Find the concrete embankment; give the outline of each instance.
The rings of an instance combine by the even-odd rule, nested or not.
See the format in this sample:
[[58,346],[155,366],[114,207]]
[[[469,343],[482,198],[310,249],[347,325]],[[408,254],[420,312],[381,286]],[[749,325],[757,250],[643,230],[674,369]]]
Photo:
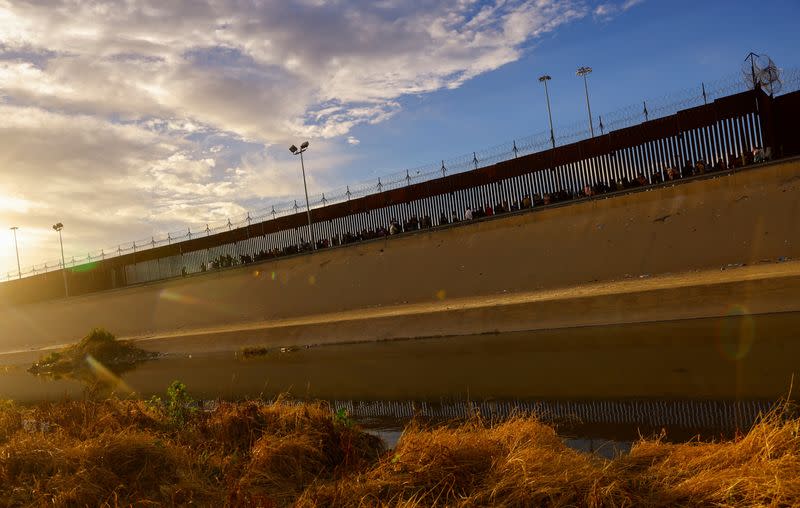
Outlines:
[[259,345],[279,345],[283,346],[478,334],[650,322],[736,315],[800,311],[800,262],[738,268],[734,270],[698,272],[652,278],[627,280],[540,291],[454,299],[433,303],[400,305],[223,326],[140,336],[146,347],[166,352],[219,351]]
[[[474,333],[719,316],[732,312],[759,313],[800,310],[800,270],[795,262],[768,264],[785,258],[800,258],[800,161],[794,159],[715,178],[684,183],[606,199],[598,199],[483,221],[439,231],[427,231],[182,279],[56,301],[0,309],[0,352],[46,347],[72,342],[93,326],[103,326],[124,337],[172,337],[177,348],[179,335],[204,348],[230,347],[239,342],[315,343]],[[748,266],[720,271],[724,266],[741,264]]]

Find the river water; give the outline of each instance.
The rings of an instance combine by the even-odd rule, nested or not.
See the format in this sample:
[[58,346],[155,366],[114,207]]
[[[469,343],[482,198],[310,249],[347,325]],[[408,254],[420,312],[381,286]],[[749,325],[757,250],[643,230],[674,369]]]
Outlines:
[[[515,412],[535,413],[587,440],[598,434],[621,443],[645,429],[667,428],[679,436],[698,432],[723,433],[748,426],[763,411],[789,390],[794,374],[800,374],[800,312],[750,316],[733,307],[729,317],[626,325],[334,345],[287,350],[276,347],[263,356],[244,358],[239,351],[166,355],[119,376],[118,391],[144,397],[162,393],[173,380],[182,380],[196,399],[272,398],[285,392],[296,398],[324,399],[387,432],[414,415],[441,421],[477,414],[499,419]],[[39,353],[0,355],[0,399],[14,399],[23,403],[83,396],[85,384],[69,379],[54,380],[29,374],[26,369]]]

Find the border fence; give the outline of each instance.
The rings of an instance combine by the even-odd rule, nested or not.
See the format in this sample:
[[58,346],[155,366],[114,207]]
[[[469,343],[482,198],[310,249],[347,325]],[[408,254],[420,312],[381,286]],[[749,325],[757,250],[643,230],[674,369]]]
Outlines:
[[[523,137],[485,149],[431,164],[384,175],[371,180],[309,196],[310,208],[315,209],[376,193],[475,169],[552,148],[548,130],[537,134]],[[674,114],[681,110],[702,105],[729,95],[746,91],[747,85],[740,75],[734,74],[721,79],[621,108],[609,114],[599,115],[596,120],[600,135]],[[224,222],[192,226],[157,237],[153,236],[65,259],[65,266],[72,268],[126,254],[138,252],[195,238],[210,235],[301,212],[305,203],[294,199],[249,212],[245,215],[228,219]],[[590,131],[584,121],[571,125],[557,127],[555,138],[556,147],[590,138]],[[20,273],[8,272],[5,280],[61,270],[61,260],[32,265]],[[783,84],[786,91],[800,90],[800,69],[783,70]]]
[[[463,211],[474,207],[476,216],[486,212],[511,213],[637,186],[651,185],[681,177],[681,168],[700,164],[714,170],[726,170],[752,161],[753,148],[766,146],[768,158],[800,154],[800,141],[793,135],[795,118],[800,117],[800,92],[796,91],[772,98],[760,90],[743,90],[735,81],[725,80],[702,87],[702,93],[692,92],[644,103],[641,112],[624,109],[600,119],[601,134],[590,138],[588,130],[562,129],[555,148],[551,148],[549,132],[514,141],[466,156],[384,177],[371,182],[311,197],[314,245],[310,245],[306,213],[298,202],[276,206],[215,227],[170,233],[164,238],[133,242],[67,261],[66,275],[70,296],[166,279],[375,238],[410,230],[444,226],[464,218]],[[0,301],[16,304],[62,297],[64,292],[60,262],[32,268],[16,278],[0,284]],[[794,91],[800,88],[800,72],[788,71],[787,86]]]

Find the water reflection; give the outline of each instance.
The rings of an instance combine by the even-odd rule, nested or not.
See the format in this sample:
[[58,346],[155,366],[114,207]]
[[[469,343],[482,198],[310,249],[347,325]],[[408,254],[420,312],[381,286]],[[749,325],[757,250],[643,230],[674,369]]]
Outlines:
[[[795,332],[800,329],[800,313],[753,316],[732,316],[725,318],[458,337],[332,345],[238,361],[232,353],[178,355],[166,360],[148,363],[124,377],[133,388],[145,394],[160,391],[174,379],[181,379],[204,397],[272,396],[281,392],[326,399],[395,400],[567,399],[682,398],[699,399],[774,399],[786,392],[794,373],[800,373],[800,340]],[[747,330],[747,354],[740,349],[740,338],[734,330]],[[733,350],[741,352],[734,357],[721,353]]]
[[[794,373],[800,373],[800,341],[795,330],[800,330],[800,312],[753,316],[732,315],[724,318],[514,333],[335,345],[282,352],[272,344],[274,352],[250,359],[238,358],[235,351],[207,353],[173,353],[123,374],[121,379],[141,397],[161,394],[174,379],[182,380],[196,399],[271,397],[287,392],[296,397],[381,404],[397,417],[409,416],[397,411],[414,412],[413,403],[456,408],[463,400],[509,408],[517,404],[549,404],[548,410],[576,415],[576,421],[610,425],[628,422],[695,428],[717,428],[722,421],[739,427],[786,392]],[[84,385],[69,379],[52,381],[30,375],[25,369],[37,357],[36,353],[0,357],[0,398],[12,398],[21,402],[82,397]]]

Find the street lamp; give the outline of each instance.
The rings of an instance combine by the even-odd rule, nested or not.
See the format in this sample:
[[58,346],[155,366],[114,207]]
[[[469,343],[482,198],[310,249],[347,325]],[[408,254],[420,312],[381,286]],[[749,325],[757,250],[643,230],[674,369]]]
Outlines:
[[591,137],[594,137],[593,124],[588,92],[587,75],[592,73],[592,67],[581,66],[583,67],[578,68],[575,75],[583,77],[585,86],[585,90],[587,106],[589,118]]
[[18,278],[21,279],[21,272],[19,256],[16,231],[20,228],[16,226],[10,228],[13,232],[14,236],[15,246],[16,257],[18,268]]
[[546,94],[547,105],[549,121],[550,129],[550,134],[552,147],[555,148],[555,143],[553,127],[552,119],[547,82],[552,79],[549,75],[543,75],[538,78],[539,82],[543,82]]
[[301,145],[299,149],[294,145],[290,145],[289,149],[292,154],[300,156],[304,187],[306,201],[309,236],[313,250],[316,249],[316,244],[313,232],[307,186],[304,165],[303,154],[307,149],[309,145],[309,141],[304,141]]
[[53,225],[52,228],[58,232],[60,245],[61,249],[62,273],[64,282],[65,292],[65,296],[69,298],[68,286],[67,282],[66,269],[64,258],[63,243],[61,232],[63,228],[63,224],[59,222]]

